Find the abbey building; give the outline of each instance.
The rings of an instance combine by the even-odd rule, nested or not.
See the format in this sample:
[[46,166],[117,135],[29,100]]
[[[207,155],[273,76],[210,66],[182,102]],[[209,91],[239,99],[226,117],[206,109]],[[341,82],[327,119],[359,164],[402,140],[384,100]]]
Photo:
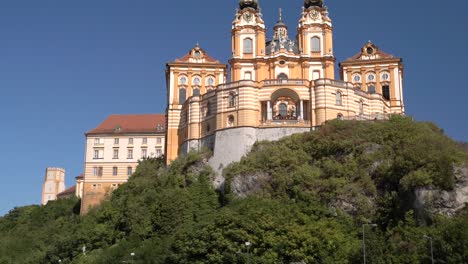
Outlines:
[[297,32],[291,32],[280,16],[272,36],[267,36],[267,29],[257,0],[241,0],[231,30],[232,42],[231,46],[232,54],[228,66],[209,56],[206,51],[197,45],[188,54],[167,64],[166,78],[168,90],[166,156],[168,162],[189,151],[206,147],[214,151],[214,160],[210,161],[215,169],[220,169],[229,162],[241,158],[256,140],[274,140],[290,134],[313,130],[329,119],[383,120],[391,114],[404,114],[403,89],[402,85],[403,71],[402,60],[386,53],[369,41],[353,56],[339,64],[339,79],[335,74],[335,63],[332,20],[322,0],[306,0],[300,14]]

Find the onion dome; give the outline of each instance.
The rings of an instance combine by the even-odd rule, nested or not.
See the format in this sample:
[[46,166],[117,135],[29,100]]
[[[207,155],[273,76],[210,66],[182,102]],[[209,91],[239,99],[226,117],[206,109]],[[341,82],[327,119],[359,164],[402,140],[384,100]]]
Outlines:
[[258,9],[258,0],[240,0],[239,5],[239,6],[241,10],[245,8],[252,8],[256,10]]
[[307,8],[315,6],[320,7],[322,8],[323,6],[323,0],[304,0],[304,6],[307,10]]

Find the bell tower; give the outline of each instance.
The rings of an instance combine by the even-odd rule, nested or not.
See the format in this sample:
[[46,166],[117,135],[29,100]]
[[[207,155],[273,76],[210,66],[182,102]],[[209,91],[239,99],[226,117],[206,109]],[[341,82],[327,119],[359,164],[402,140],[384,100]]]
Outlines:
[[258,2],[258,0],[240,0],[238,9],[232,24],[232,57],[230,61],[231,67],[231,81],[246,80],[259,80],[256,71],[258,66],[255,62],[255,59],[265,56],[265,51],[266,29]]
[[328,15],[328,10],[324,5],[322,0],[305,0],[303,10],[299,21],[298,34],[297,38],[301,56],[303,59],[304,76],[308,77],[309,80],[314,80],[322,78],[334,79],[334,66],[336,58],[334,57],[333,50],[333,31],[332,22]]

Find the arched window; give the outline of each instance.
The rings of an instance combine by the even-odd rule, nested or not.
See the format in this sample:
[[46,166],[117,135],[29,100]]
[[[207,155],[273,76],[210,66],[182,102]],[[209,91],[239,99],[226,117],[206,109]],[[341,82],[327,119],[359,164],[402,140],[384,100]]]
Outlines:
[[229,107],[235,107],[235,95],[234,93],[230,93],[229,96]]
[[376,91],[376,89],[374,85],[370,85],[368,88],[368,92],[374,94]]
[[359,114],[362,115],[364,114],[364,102],[361,100],[359,103]]
[[247,38],[243,40],[244,48],[244,53],[253,53],[253,42],[251,38]]
[[277,77],[277,79],[286,80],[288,79],[288,76],[284,73],[280,73]]
[[282,117],[286,117],[288,113],[287,112],[287,105],[285,103],[281,103],[279,106],[279,115]]
[[311,40],[311,51],[314,52],[320,52],[321,50],[320,38],[318,37],[312,37]]
[[184,88],[179,88],[179,104],[184,104],[186,100],[186,89]]
[[341,92],[337,92],[336,95],[336,105],[342,105],[342,94]]
[[194,90],[193,88],[193,96],[197,96],[200,95],[200,89],[199,88],[195,88]]
[[339,113],[337,116],[337,119],[340,120],[344,120],[344,118],[343,114]]
[[179,77],[179,84],[184,85],[188,84],[187,83],[187,77],[186,76],[183,76]]
[[228,126],[231,127],[235,124],[234,123],[235,119],[233,115],[229,115],[228,120]]

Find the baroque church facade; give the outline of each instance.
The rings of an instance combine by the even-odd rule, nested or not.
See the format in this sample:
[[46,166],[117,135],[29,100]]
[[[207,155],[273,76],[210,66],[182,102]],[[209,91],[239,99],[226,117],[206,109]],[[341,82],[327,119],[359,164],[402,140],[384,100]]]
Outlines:
[[403,68],[402,59],[389,55],[370,42],[366,43],[357,54],[339,64],[340,77],[336,79],[332,21],[322,0],[305,0],[298,24],[296,38],[290,38],[291,33],[281,16],[274,26],[273,36],[268,38],[265,23],[257,0],[241,0],[232,25],[232,56],[229,61],[229,66],[211,57],[198,45],[183,57],[167,64],[166,74],[168,103],[167,108],[166,156],[168,163],[183,154],[205,147],[214,151],[214,156],[210,162],[215,170],[221,170],[225,165],[242,157],[257,140],[274,140],[291,134],[313,130],[328,120],[334,119],[379,120],[387,118],[391,114],[404,114],[403,87]]

